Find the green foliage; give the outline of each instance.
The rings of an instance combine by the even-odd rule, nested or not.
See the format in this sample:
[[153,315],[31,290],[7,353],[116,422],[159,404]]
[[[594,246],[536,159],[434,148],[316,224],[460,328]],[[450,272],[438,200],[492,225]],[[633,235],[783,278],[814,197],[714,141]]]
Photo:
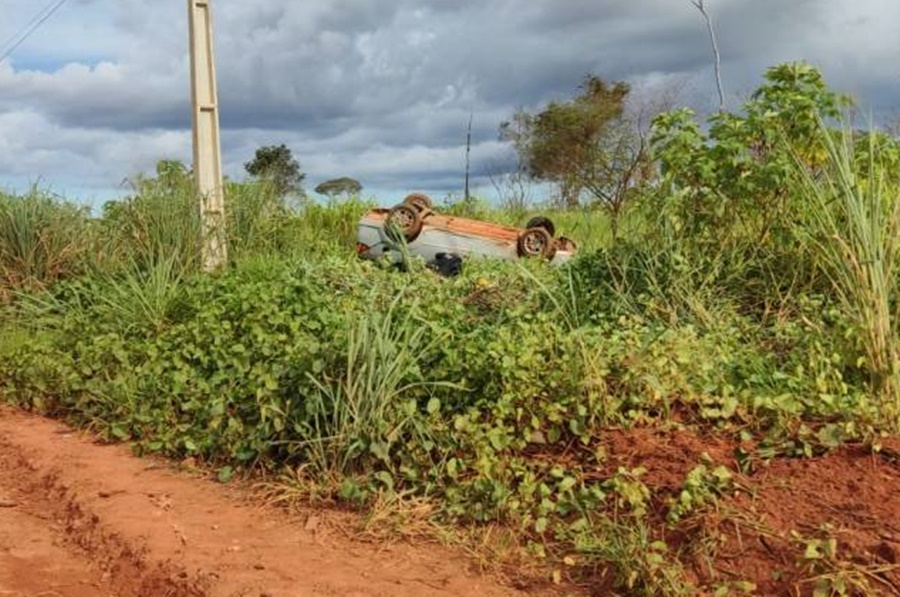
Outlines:
[[102,269],[114,271],[117,267],[151,269],[158,263],[172,261],[180,271],[186,272],[198,269],[200,256],[200,220],[199,205],[192,175],[182,163],[164,160],[158,163],[155,177],[139,176],[132,183],[134,193],[122,200],[106,202],[99,224],[104,241]]
[[655,120],[652,144],[663,174],[666,216],[681,236],[706,249],[748,240],[760,245],[790,246],[794,242],[791,225],[797,212],[790,184],[797,156],[812,172],[821,167],[827,157],[819,118],[835,118],[847,101],[828,90],[820,73],[809,65],[797,63],[773,67],[766,73],[765,84],[755,92],[740,114],[719,112],[709,118],[709,134],[703,133],[690,110],[684,109],[661,115]]
[[337,202],[332,202],[326,205],[306,201],[302,207],[290,221],[289,225],[292,235],[294,249],[304,254],[314,253],[322,251],[348,253],[355,248],[357,229],[360,218],[369,210],[373,208],[373,204],[356,199]]
[[635,520],[602,520],[598,532],[586,535],[575,542],[579,553],[588,554],[600,561],[616,563],[613,569],[614,586],[629,595],[648,596],[660,595],[683,596],[696,594],[696,588],[686,581],[684,570],[673,557],[669,546],[663,541],[655,540],[645,519],[639,518]]
[[302,194],[302,183],[306,175],[300,171],[300,165],[294,158],[290,149],[286,145],[282,144],[277,146],[265,146],[256,150],[254,158],[245,164],[245,169],[247,173],[259,180],[271,185],[273,192],[280,197],[290,194]]
[[[805,329],[763,331],[736,313],[707,329],[635,315],[606,303],[592,303],[565,271],[553,271],[539,264],[471,263],[459,279],[440,279],[422,268],[409,275],[388,271],[332,250],[314,258],[245,260],[215,276],[168,277],[164,271],[92,277],[65,283],[17,308],[40,333],[21,337],[4,349],[0,380],[6,399],[48,413],[65,415],[111,439],[132,440],[144,451],[199,458],[223,471],[223,480],[244,467],[291,468],[307,496],[365,505],[381,494],[426,496],[440,504],[439,517],[446,521],[505,522],[540,544],[564,546],[588,561],[615,562],[613,584],[634,595],[687,591],[675,553],[654,532],[650,514],[656,497],[637,470],[622,470],[601,478],[587,474],[598,456],[558,462],[553,455],[576,446],[590,454],[606,426],[644,425],[679,411],[684,421],[726,429],[734,425],[766,434],[793,428],[798,420],[832,422],[864,412],[826,350],[811,350],[822,337]],[[689,475],[682,495],[671,509],[673,521],[706,506],[725,487],[721,471],[700,469]],[[769,345],[777,340],[782,356],[773,358]]]
[[[383,315],[376,314],[362,318],[356,326],[351,325],[347,339],[347,355],[342,375],[338,380],[306,373],[315,382],[315,390],[308,400],[305,419],[294,424],[307,459],[306,472],[319,482],[330,479],[339,482],[355,475],[373,475],[394,490],[394,476],[399,475],[391,456],[400,449],[416,445],[426,447],[434,443],[428,434],[417,399],[428,395],[430,385],[420,364],[421,356],[430,352],[426,331],[414,318],[414,313],[397,314],[403,295],[399,295]],[[435,415],[440,409],[440,399],[433,397],[426,402],[425,413]],[[429,342],[434,343],[444,338],[432,338]]]
[[227,241],[231,260],[238,261],[252,256],[267,255],[283,255],[292,252],[296,247],[296,237],[295,228],[298,223],[296,213],[288,204],[283,197],[275,193],[269,184],[256,182],[238,183],[228,182],[225,189],[227,205],[226,216]]
[[[858,143],[849,132],[834,131],[827,124],[849,102],[828,90],[816,69],[800,63],[774,67],[767,72],[765,85],[755,92],[741,114],[720,113],[712,117],[707,137],[686,110],[658,117],[653,143],[661,163],[667,193],[656,209],[662,216],[658,229],[668,231],[666,254],[674,255],[704,273],[717,287],[726,289],[746,309],[771,309],[775,297],[781,309],[798,292],[827,293],[842,306],[844,319],[854,323],[847,335],[861,354],[857,360],[869,370],[872,390],[884,398],[893,418],[897,418],[897,344],[893,313],[898,222],[896,196],[899,145],[882,134],[865,134]],[[655,296],[672,295],[667,279],[654,292]],[[721,268],[710,256],[724,256]]]
[[850,558],[842,557],[841,550],[833,528],[826,523],[813,537],[805,536],[795,531],[791,531],[791,540],[799,553],[798,563],[808,576],[797,587],[810,586],[813,597],[840,597],[845,596],[878,594],[885,589],[892,590],[893,586],[881,578],[882,570],[878,564],[867,564]]
[[732,486],[732,474],[726,467],[720,466],[710,469],[707,464],[700,464],[689,472],[685,479],[684,485],[681,491],[670,507],[667,517],[668,523],[675,523],[699,509],[715,502],[717,498]]

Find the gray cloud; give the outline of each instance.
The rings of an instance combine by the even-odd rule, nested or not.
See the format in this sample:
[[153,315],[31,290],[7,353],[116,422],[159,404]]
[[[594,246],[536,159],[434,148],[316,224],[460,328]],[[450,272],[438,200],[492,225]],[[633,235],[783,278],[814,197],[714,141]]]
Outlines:
[[[291,147],[312,182],[339,175],[357,176],[372,190],[420,188],[441,192],[461,189],[466,122],[474,114],[473,171],[484,176],[500,162],[507,150],[496,141],[498,124],[520,107],[533,109],[550,100],[570,97],[587,72],[634,83],[645,95],[676,84],[685,88],[681,100],[706,109],[714,100],[710,48],[703,20],[687,0],[398,0],[388,3],[354,0],[276,1],[268,2],[220,2],[214,3],[221,115],[226,169],[232,177],[242,177],[242,165],[259,145],[284,142]],[[143,0],[75,0],[0,66],[0,187],[43,176],[57,187],[115,189],[122,177],[147,169],[162,157],[190,160],[189,91],[185,11],[179,3],[148,3]],[[900,75],[886,66],[894,63],[893,27],[900,21],[900,4],[892,0],[791,0],[707,0],[719,34],[729,104],[735,106],[757,86],[767,65],[804,58],[821,67],[834,87],[851,92],[877,114],[890,112],[900,96]],[[10,16],[0,31],[3,39],[29,19],[35,6],[23,0],[0,0],[0,13]]]

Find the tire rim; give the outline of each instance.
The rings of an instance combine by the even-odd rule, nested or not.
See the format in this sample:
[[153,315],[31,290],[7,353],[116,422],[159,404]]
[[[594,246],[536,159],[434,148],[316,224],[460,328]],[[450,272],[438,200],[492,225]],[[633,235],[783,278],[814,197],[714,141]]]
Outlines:
[[547,245],[543,236],[539,233],[532,231],[533,232],[528,232],[523,240],[523,247],[527,254],[535,256],[542,255]]
[[392,219],[394,224],[398,226],[405,231],[411,229],[415,221],[415,215],[410,211],[406,209],[399,209],[394,212]]

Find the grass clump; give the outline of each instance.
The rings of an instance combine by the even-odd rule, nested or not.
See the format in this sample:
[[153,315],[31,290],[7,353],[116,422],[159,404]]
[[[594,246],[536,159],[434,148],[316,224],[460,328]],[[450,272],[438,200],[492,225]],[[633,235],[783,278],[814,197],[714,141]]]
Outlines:
[[873,391],[880,397],[896,428],[900,429],[900,384],[898,364],[897,274],[900,263],[900,203],[897,199],[899,188],[889,175],[878,145],[878,135],[870,134],[858,140],[849,129],[834,135],[820,124],[828,159],[824,167],[814,174],[805,168],[798,168],[800,182],[798,187],[809,207],[809,225],[805,228],[814,257],[827,275],[833,294],[856,330]]
[[61,200],[36,188],[21,197],[0,193],[0,298],[8,297],[13,290],[21,288],[43,288],[57,281],[84,273],[93,257],[95,233],[85,208]]

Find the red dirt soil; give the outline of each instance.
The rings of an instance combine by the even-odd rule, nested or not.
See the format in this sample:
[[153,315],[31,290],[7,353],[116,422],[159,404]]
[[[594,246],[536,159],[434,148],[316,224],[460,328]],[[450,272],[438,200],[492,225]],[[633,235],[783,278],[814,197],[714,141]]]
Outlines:
[[[723,504],[721,528],[726,541],[720,550],[716,567],[720,573],[754,579],[761,594],[786,594],[789,587],[793,594],[811,594],[815,580],[837,575],[845,579],[865,581],[866,589],[849,594],[900,595],[900,467],[890,454],[875,455],[864,447],[846,447],[830,455],[813,459],[780,459],[762,468],[751,477],[749,487]],[[804,561],[803,555],[810,541],[835,539],[836,553],[834,558]]]
[[[735,493],[721,497],[714,511],[686,521],[667,537],[670,544],[681,545],[683,562],[702,586],[721,586],[724,582],[749,581],[755,585],[754,595],[812,595],[816,580],[841,577],[847,585],[847,595],[900,595],[900,440],[887,439],[880,454],[860,445],[847,446],[825,456],[805,459],[778,458],[767,463],[759,460],[749,474],[740,474],[733,454],[739,443],[716,435],[702,436],[688,430],[637,429],[607,432],[602,442],[608,456],[597,476],[604,479],[619,467],[647,469],[641,479],[653,492],[656,515],[659,523],[667,511],[664,498],[678,496],[687,474],[704,459],[730,468],[735,480]],[[805,561],[803,555],[810,540],[823,540],[836,539],[836,557]]]
[[88,436],[57,423],[0,407],[0,597],[22,596],[83,597],[115,596],[166,597],[218,596],[227,597],[335,596],[358,597],[482,596],[507,597],[523,594],[501,585],[497,579],[469,574],[466,557],[438,546],[374,546],[310,531],[278,509],[251,505],[239,491],[180,472],[160,461],[135,458],[126,446],[97,445]]

